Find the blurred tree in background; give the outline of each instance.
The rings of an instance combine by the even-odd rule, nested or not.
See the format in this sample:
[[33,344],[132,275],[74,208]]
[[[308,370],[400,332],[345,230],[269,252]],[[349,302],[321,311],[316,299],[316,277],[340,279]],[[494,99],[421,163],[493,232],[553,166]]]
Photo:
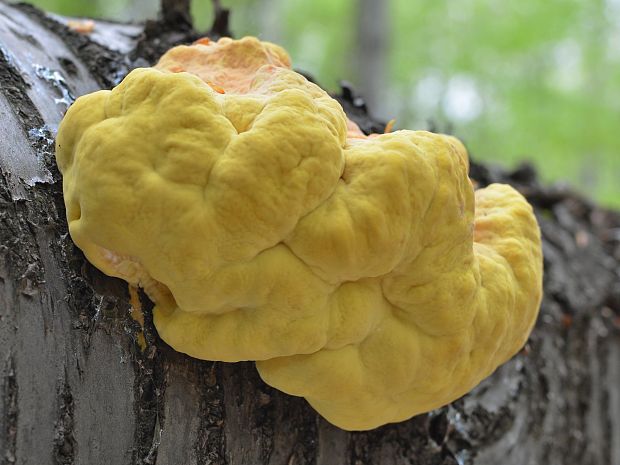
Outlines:
[[[501,0],[383,0],[223,0],[224,6],[232,8],[232,29],[238,36],[251,34],[282,44],[290,53],[297,68],[311,72],[327,89],[335,89],[339,79],[345,78],[357,84],[377,116],[397,119],[397,128],[448,130],[465,140],[473,157],[512,165],[524,159],[534,162],[547,180],[564,180],[605,204],[620,208],[620,0],[522,0],[514,3]],[[158,0],[33,0],[35,5],[61,14],[133,21],[156,16]],[[206,28],[211,20],[210,0],[194,0],[193,11],[197,28]]]

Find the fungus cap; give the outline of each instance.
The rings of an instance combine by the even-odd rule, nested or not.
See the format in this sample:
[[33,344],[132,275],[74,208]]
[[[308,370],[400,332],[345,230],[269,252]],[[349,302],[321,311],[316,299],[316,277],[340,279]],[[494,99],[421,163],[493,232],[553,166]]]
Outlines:
[[539,229],[530,205],[513,187],[495,184],[475,192],[469,179],[466,149],[456,138],[423,131],[400,131],[366,138],[346,117],[340,105],[324,91],[291,69],[287,53],[277,46],[248,37],[238,41],[223,39],[172,48],[154,68],[133,70],[117,87],[80,97],[68,111],[59,128],[56,147],[71,237],[93,264],[107,274],[143,287],[155,303],[154,322],[161,338],[177,350],[201,359],[226,361],[255,360],[262,379],[284,392],[305,397],[325,419],[349,431],[369,429],[442,406],[468,392],[523,346],[536,319],[542,292],[542,259]]

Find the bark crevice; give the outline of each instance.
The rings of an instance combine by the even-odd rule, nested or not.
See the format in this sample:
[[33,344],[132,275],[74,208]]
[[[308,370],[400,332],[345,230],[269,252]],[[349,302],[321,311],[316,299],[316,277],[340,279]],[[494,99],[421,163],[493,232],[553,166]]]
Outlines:
[[3,405],[2,426],[2,441],[0,441],[0,456],[3,464],[14,464],[18,459],[16,446],[18,430],[18,386],[17,382],[15,362],[13,354],[9,354],[8,358],[5,362],[3,369],[3,380],[2,399]]
[[73,465],[75,462],[75,455],[76,441],[73,433],[74,425],[74,402],[70,384],[69,384],[66,378],[58,395],[59,402],[58,411],[58,419],[55,424],[54,445],[54,453],[55,465]]

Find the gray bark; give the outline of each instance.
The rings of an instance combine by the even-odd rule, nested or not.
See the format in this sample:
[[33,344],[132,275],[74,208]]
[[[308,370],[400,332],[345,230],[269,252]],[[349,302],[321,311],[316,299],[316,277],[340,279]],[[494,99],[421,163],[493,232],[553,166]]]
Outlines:
[[[501,180],[519,187],[536,207],[543,231],[546,261],[545,296],[539,321],[525,349],[467,396],[443,409],[369,432],[347,433],[325,422],[302,399],[287,396],[263,384],[251,363],[228,364],[196,360],[178,353],[159,340],[150,320],[149,303],[145,296],[147,348],[142,352],[137,342],[138,325],[130,316],[125,283],[105,276],[89,265],[67,235],[61,180],[53,159],[53,134],[64,112],[75,96],[114,85],[134,66],[149,64],[158,48],[192,37],[168,24],[150,24],[146,35],[140,26],[98,22],[90,37],[67,30],[59,17],[46,15],[31,7],[0,4],[0,464],[166,464],[333,465],[390,464],[620,464],[620,215],[602,210],[569,192],[542,187],[526,168],[511,174],[473,164],[473,176],[482,183]],[[367,117],[342,97],[343,106],[355,114],[362,127],[368,127]]]

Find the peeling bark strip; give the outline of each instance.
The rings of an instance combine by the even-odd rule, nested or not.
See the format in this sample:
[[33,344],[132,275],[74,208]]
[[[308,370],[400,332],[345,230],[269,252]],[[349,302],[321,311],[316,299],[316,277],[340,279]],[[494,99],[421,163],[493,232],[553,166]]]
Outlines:
[[[27,3],[20,3],[15,6],[57,37],[61,39],[70,51],[78,57],[81,62],[87,66],[92,78],[96,80],[101,88],[108,88],[116,85],[129,70],[128,60],[122,54],[89,39],[88,35],[75,32],[42,11]],[[75,65],[70,59],[62,58],[65,69],[71,74],[75,73]]]
[[[195,40],[200,34],[183,25],[184,13],[172,20],[168,13],[142,28],[97,21],[91,36],[70,31],[58,17],[50,17],[29,5],[10,6],[0,1],[0,235],[0,464],[176,465],[235,464],[265,465],[466,464],[565,464],[620,465],[620,214],[603,210],[567,190],[542,185],[529,165],[510,172],[472,162],[471,175],[478,183],[507,182],[519,188],[534,206],[542,228],[545,257],[545,296],[538,324],[524,350],[468,395],[449,406],[402,423],[360,433],[343,432],[322,420],[303,399],[287,396],[262,383],[251,363],[226,364],[192,359],[169,348],[157,336],[144,295],[146,349],[142,351],[135,339],[140,326],[129,317],[129,298],[125,283],[105,276],[88,264],[67,236],[60,178],[52,158],[52,131],[64,111],[63,90],[74,95],[115,84],[131,68],[151,63],[170,45]],[[367,132],[382,132],[385,126],[368,115],[365,102],[344,82],[338,99],[349,116]],[[18,43],[47,63],[26,63],[20,54],[6,45]],[[47,169],[49,176],[38,181],[18,174],[28,166]],[[217,32],[226,33],[220,11]]]
[[19,70],[11,58],[10,51],[0,44],[0,92],[3,94],[22,123],[23,127],[29,130],[43,126],[43,119],[35,106],[27,94],[27,90],[30,85],[26,83]]

